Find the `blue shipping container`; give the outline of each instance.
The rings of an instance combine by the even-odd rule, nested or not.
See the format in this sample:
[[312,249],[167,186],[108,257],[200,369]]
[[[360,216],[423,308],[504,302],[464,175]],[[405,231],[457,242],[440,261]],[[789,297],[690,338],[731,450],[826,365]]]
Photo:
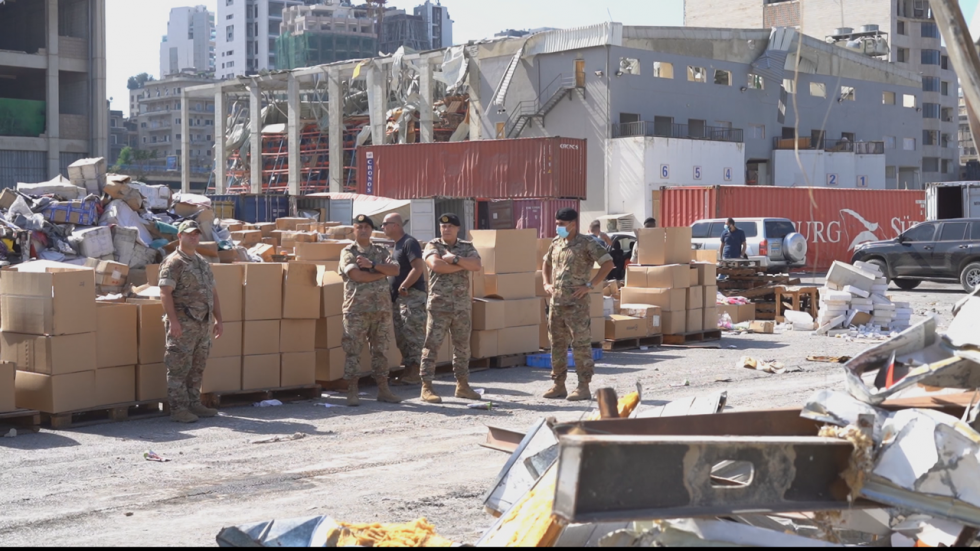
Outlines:
[[284,195],[213,195],[208,197],[213,201],[234,201],[235,206],[234,210],[236,219],[248,223],[274,222],[277,218],[289,217],[289,197]]

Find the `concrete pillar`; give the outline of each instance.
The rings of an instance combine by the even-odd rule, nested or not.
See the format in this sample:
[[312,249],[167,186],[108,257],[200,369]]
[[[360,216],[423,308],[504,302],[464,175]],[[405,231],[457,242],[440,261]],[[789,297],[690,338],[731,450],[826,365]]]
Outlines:
[[427,59],[423,59],[421,64],[420,85],[420,96],[421,96],[419,108],[420,118],[420,141],[423,143],[430,143],[434,141],[434,132],[433,93],[434,83],[432,66]]
[[47,176],[51,178],[60,173],[60,118],[59,61],[58,0],[46,0],[47,32],[46,49],[47,53],[46,84],[46,124],[47,146]]
[[180,146],[181,180],[181,190],[186,193],[190,193],[191,189],[191,171],[190,150],[191,146],[190,125],[190,103],[191,99],[186,91],[182,89],[180,100],[180,123],[181,121]]
[[250,181],[251,193],[256,194],[262,194],[262,141],[261,133],[262,127],[261,120],[261,92],[257,80],[253,79],[249,88],[250,96],[250,119],[249,123],[250,133],[251,152],[250,159]]
[[214,130],[215,150],[214,148],[215,169],[214,173],[215,181],[215,192],[220,195],[226,193],[227,179],[227,154],[226,150],[227,118],[226,95],[220,84],[216,86],[214,111],[215,113]]
[[332,70],[327,73],[328,84],[329,152],[329,165],[330,193],[338,193],[343,191],[344,176],[343,111],[344,100],[339,70]]
[[302,175],[301,168],[300,152],[301,110],[299,88],[299,84],[295,75],[291,72],[288,76],[287,103],[287,114],[288,118],[287,125],[288,153],[288,191],[291,196],[299,196],[301,192]]
[[106,13],[105,0],[91,0],[90,5],[90,21],[89,46],[91,54],[89,65],[89,82],[91,113],[89,120],[90,128],[90,139],[89,154],[94,157],[102,157],[108,160],[109,152],[109,111],[107,90],[106,29]]
[[471,59],[468,65],[469,89],[469,110],[470,130],[469,141],[475,141],[482,138],[482,115],[483,111],[482,104],[480,100],[481,80],[480,69],[477,60]]
[[367,81],[371,132],[373,145],[383,145],[385,140],[387,121],[386,117],[387,105],[386,81],[380,68],[372,61],[367,66]]

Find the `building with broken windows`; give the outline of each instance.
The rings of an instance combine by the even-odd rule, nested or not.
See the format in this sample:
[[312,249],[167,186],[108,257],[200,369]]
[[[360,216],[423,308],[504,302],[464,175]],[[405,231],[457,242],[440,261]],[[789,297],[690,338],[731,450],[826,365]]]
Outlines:
[[354,7],[340,0],[325,0],[323,4],[291,6],[284,10],[279,36],[276,40],[276,49],[279,69],[293,69],[352,59],[377,56],[378,46],[375,19],[370,15],[368,6]]

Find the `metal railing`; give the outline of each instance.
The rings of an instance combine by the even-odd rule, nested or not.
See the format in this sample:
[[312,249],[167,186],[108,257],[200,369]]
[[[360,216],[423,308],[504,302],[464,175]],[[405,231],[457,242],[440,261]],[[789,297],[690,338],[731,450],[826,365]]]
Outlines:
[[744,131],[741,129],[696,125],[670,123],[670,124],[645,121],[638,121],[629,123],[614,124],[612,130],[613,138],[634,137],[660,137],[744,143]]
[[856,142],[848,140],[806,137],[794,138],[783,138],[775,137],[773,141],[773,150],[792,150],[797,147],[802,150],[822,150],[828,152],[847,152],[859,154],[885,154],[885,145],[883,141]]
[[[121,174],[139,173],[152,174],[180,172],[180,166],[168,169],[167,164],[154,163],[152,164],[138,164],[122,165],[119,167]],[[191,165],[191,173],[200,174],[207,174],[213,171],[213,167],[201,165],[195,166]]]
[[560,73],[547,85],[543,88],[541,94],[534,100],[528,100],[517,103],[513,109],[509,110],[508,122],[505,126],[506,137],[517,137],[526,126],[531,117],[545,117],[567,93],[576,88],[576,81],[574,77],[566,77]]

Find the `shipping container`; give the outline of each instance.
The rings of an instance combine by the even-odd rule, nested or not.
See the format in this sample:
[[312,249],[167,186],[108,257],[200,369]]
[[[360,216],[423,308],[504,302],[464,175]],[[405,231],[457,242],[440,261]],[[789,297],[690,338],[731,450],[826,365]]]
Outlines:
[[562,198],[585,199],[587,189],[586,140],[565,138],[528,138],[521,139],[372,146],[358,149],[357,180],[359,193],[396,199],[409,199],[423,197],[443,197],[501,199],[532,198]]
[[836,260],[849,262],[856,247],[862,243],[893,238],[926,218],[926,191],[882,190],[853,190],[814,188],[782,188],[763,186],[718,186],[707,188],[662,188],[659,224],[666,227],[687,226],[700,219],[718,218],[777,217],[790,219],[808,242],[807,269],[825,270]]
[[289,216],[289,197],[284,195],[244,195],[233,194],[229,195],[208,195],[214,205],[216,201],[221,207],[221,215],[227,214],[229,204],[233,205],[234,218],[247,223],[273,222],[278,218]]
[[478,203],[477,229],[538,229],[539,238],[554,238],[556,234],[555,216],[561,208],[570,208],[580,211],[580,201],[573,199],[520,199],[516,200],[483,200]]
[[972,181],[968,182],[954,182],[932,183],[926,185],[927,215],[928,220],[939,220],[959,218],[980,218],[980,182]]

